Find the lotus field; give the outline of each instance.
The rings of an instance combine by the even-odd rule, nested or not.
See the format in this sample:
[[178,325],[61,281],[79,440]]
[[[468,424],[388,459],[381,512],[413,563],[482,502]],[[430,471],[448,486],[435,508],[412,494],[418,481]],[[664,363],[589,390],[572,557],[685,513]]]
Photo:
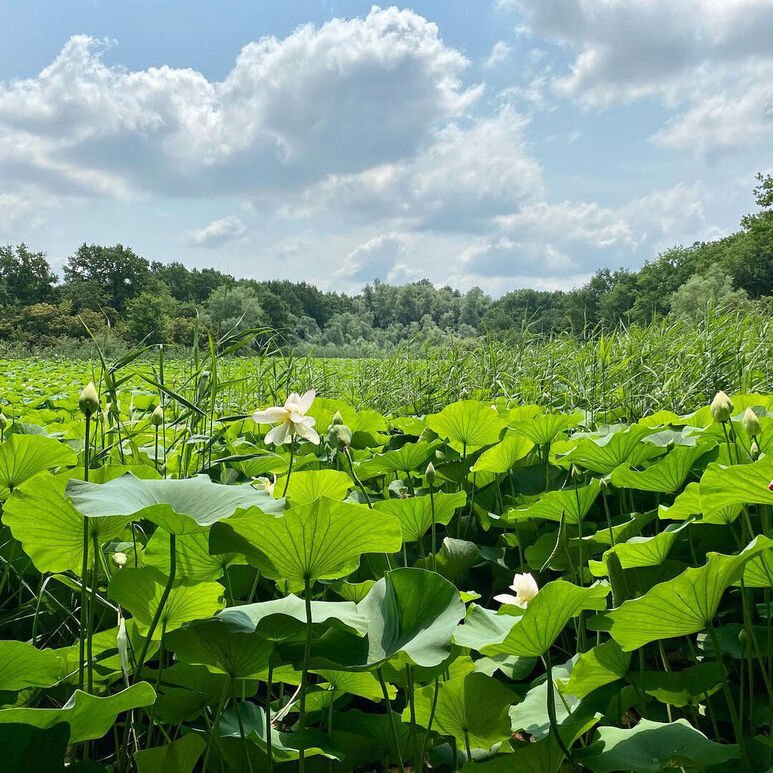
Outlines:
[[165,773],[268,771],[437,771],[555,773],[559,771],[766,771],[773,765],[773,490],[773,395],[719,393],[685,415],[662,409],[621,423],[588,410],[564,410],[505,397],[451,400],[434,412],[379,412],[278,376],[270,393],[252,394],[227,374],[227,361],[212,354],[182,368],[160,360],[145,368],[132,353],[112,364],[103,359],[95,368],[20,362],[0,393],[0,504],[0,770]]

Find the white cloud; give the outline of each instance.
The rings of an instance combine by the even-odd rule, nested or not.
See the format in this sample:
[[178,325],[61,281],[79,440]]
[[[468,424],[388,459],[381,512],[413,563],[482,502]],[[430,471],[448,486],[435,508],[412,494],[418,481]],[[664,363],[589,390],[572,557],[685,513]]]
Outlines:
[[335,273],[336,277],[350,283],[365,283],[378,279],[392,283],[399,284],[414,278],[419,278],[422,272],[413,270],[402,261],[411,245],[411,235],[395,232],[391,232],[376,237],[360,245],[353,250]]
[[633,260],[652,257],[659,251],[681,240],[690,243],[698,239],[716,237],[717,233],[707,225],[698,184],[691,187],[679,184],[672,188],[651,193],[616,208],[602,207],[596,203],[564,201],[555,204],[540,202],[524,207],[518,212],[498,218],[499,231],[478,239],[460,254],[456,275],[469,277],[509,279],[531,277],[536,281],[561,281],[567,277],[583,276],[604,265],[630,265]]
[[354,175],[331,175],[323,183],[308,190],[295,208],[307,214],[321,207],[336,207],[366,218],[377,216],[392,218],[398,227],[478,230],[487,226],[495,216],[509,212],[520,205],[538,200],[544,193],[541,165],[531,154],[525,131],[529,119],[506,105],[493,115],[481,117],[464,125],[456,121],[436,130],[428,143],[414,158],[398,163],[378,166]]
[[208,248],[216,248],[231,245],[246,234],[246,228],[243,222],[235,215],[230,215],[220,219],[214,220],[202,229],[190,232],[187,236],[187,242],[192,246]]
[[504,41],[500,40],[494,44],[488,56],[482,66],[487,69],[495,69],[501,64],[505,62],[510,56],[512,51],[511,46]]
[[23,179],[51,189],[85,195],[120,195],[145,191],[189,195],[248,192],[270,196],[301,188],[330,174],[349,174],[411,156],[440,122],[461,115],[480,94],[481,88],[465,89],[459,81],[469,61],[440,39],[437,27],[412,11],[373,8],[365,18],[333,19],[320,27],[305,24],[283,39],[267,37],[244,47],[224,81],[210,81],[200,72],[166,66],[135,71],[104,64],[100,53],[107,43],[84,36],[71,37],[54,62],[32,78],[0,84],[0,173],[7,179]]
[[575,54],[567,73],[552,77],[552,87],[557,93],[594,108],[651,97],[659,99],[666,108],[675,112],[668,124],[653,137],[657,143],[707,154],[768,142],[773,134],[773,49],[769,46],[773,30],[773,2],[769,0],[605,0],[506,0],[499,4],[520,8],[532,33],[557,40]]

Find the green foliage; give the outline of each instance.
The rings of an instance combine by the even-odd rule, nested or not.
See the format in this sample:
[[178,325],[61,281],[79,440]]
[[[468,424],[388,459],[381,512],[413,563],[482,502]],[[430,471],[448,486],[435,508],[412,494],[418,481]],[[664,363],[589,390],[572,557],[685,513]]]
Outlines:
[[[557,390],[549,405],[530,399],[552,382],[537,380],[510,393],[494,348],[487,359],[502,393],[473,392],[423,411],[408,408],[404,383],[411,371],[392,371],[393,392],[355,398],[371,366],[345,364],[349,401],[329,394],[325,363],[256,357],[244,364],[202,349],[192,362],[154,361],[151,366],[131,355],[97,367],[31,362],[5,372],[0,471],[3,540],[0,546],[0,733],[7,760],[54,771],[117,768],[147,771],[372,770],[378,766],[445,771],[669,770],[765,770],[771,766],[770,597],[773,587],[772,493],[773,397],[764,391],[731,395],[737,417],[719,425],[692,392],[640,419],[619,377],[616,336],[588,344],[588,355],[611,378],[615,403],[576,406]],[[253,409],[281,404],[313,374],[323,392],[308,409],[323,437],[337,411],[353,434],[346,451],[299,440],[275,449],[249,415]],[[87,437],[77,395],[92,378],[101,395]],[[753,462],[741,416],[750,406],[761,456]],[[385,315],[411,314],[407,296]],[[388,412],[366,407],[375,398],[393,406]],[[379,286],[373,302],[396,298]],[[163,403],[161,425],[150,418]]]

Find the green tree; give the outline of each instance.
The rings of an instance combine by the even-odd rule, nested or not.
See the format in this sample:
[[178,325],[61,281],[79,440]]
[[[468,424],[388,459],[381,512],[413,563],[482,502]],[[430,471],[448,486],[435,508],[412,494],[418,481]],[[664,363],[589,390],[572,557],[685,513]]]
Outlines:
[[149,344],[164,343],[167,337],[167,329],[174,312],[175,302],[164,285],[155,287],[153,291],[144,291],[127,303],[126,320],[127,333],[129,340],[135,343],[145,342]]
[[710,265],[702,274],[695,274],[674,293],[670,299],[672,313],[693,317],[705,311],[708,306],[712,306],[727,309],[743,305],[748,299],[747,293],[743,290],[734,289],[732,277],[718,264]]
[[26,306],[47,301],[51,298],[53,286],[57,280],[46,259],[45,252],[32,253],[23,242],[14,248],[10,245],[0,248],[0,303],[9,305]]
[[113,246],[89,245],[84,243],[68,260],[64,270],[66,284],[76,284],[80,282],[94,282],[106,295],[108,304],[119,311],[123,311],[130,300],[137,297],[144,290],[150,274],[149,262],[121,244]]
[[254,288],[238,285],[234,287],[223,286],[212,292],[206,303],[204,317],[207,324],[218,335],[232,330],[236,331],[265,326],[268,321]]

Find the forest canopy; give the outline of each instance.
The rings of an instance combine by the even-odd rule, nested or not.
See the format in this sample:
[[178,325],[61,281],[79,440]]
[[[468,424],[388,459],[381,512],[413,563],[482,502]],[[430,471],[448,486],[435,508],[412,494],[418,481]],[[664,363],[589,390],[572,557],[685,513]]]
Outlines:
[[42,347],[104,331],[130,344],[142,342],[190,345],[195,337],[256,328],[272,331],[285,346],[343,355],[377,353],[416,339],[432,343],[490,334],[505,337],[526,328],[537,334],[568,333],[582,335],[627,324],[644,324],[667,315],[695,315],[708,307],[741,310],[750,304],[768,304],[773,293],[773,176],[759,174],[754,192],[759,211],[743,216],[739,231],[721,239],[670,248],[644,263],[640,270],[600,268],[583,287],[567,291],[513,290],[494,300],[476,286],[465,293],[447,286],[438,289],[427,279],[397,286],[374,280],[355,296],[321,290],[305,281],[239,279],[213,268],[189,269],[179,261],[163,262],[142,257],[125,245],[82,244],[67,260],[61,280],[52,270],[46,255],[23,244],[0,247],[0,340]]

